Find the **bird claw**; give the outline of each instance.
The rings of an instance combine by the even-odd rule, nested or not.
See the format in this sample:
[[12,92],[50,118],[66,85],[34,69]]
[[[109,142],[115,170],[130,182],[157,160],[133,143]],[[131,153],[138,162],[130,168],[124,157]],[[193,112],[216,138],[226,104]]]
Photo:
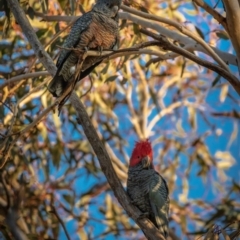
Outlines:
[[83,60],[87,57],[88,47],[84,47],[84,51],[85,50],[82,56],[82,60]]
[[103,51],[103,47],[102,46],[98,46],[98,50],[101,57]]

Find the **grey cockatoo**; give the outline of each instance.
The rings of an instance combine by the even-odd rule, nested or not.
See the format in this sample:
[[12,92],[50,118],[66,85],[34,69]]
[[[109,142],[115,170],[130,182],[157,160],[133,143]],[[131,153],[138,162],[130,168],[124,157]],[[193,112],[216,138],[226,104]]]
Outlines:
[[[89,49],[94,50],[101,50],[105,49],[109,50],[117,48],[119,38],[118,21],[118,13],[121,4],[121,0],[97,0],[96,4],[93,6],[92,10],[82,15],[73,25],[69,35],[63,45],[63,50],[61,51],[57,61],[57,72],[48,87],[49,91],[56,97],[59,97],[69,85],[70,83],[74,85],[78,81],[87,76],[95,67],[101,63],[103,57],[88,56],[83,60],[84,53]],[[77,70],[77,66],[82,63],[81,70],[79,73]],[[82,52],[77,52],[73,50],[73,48],[82,50]]]
[[148,140],[144,141],[137,142],[131,156],[129,170],[128,169],[127,191],[134,204],[143,212],[144,216],[148,217],[154,224],[159,230],[166,239],[168,235],[168,224],[169,204],[168,187],[166,182],[162,176],[154,170],[153,163],[153,153],[152,149],[151,144]]

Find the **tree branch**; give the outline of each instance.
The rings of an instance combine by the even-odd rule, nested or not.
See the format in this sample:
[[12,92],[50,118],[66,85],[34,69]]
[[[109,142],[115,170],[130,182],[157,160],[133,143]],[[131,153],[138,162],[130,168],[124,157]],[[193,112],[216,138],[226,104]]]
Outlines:
[[72,240],[71,239],[65,225],[63,221],[59,215],[54,205],[51,205],[52,209],[50,212],[54,214],[60,223],[68,240]]
[[229,71],[229,69],[227,65],[225,63],[213,50],[203,39],[187,29],[183,26],[177,22],[169,19],[157,16],[142,12],[126,6],[122,5],[121,8],[127,12],[129,12],[141,17],[148,19],[154,20],[159,22],[167,24],[174,27],[182,33],[189,37],[193,39],[198,43],[205,49],[209,56],[210,56],[221,66],[227,71]]
[[25,240],[29,239],[27,237],[21,230],[17,224],[18,216],[18,210],[16,207],[12,206],[9,192],[8,191],[7,185],[5,181],[5,172],[4,174],[2,171],[0,176],[7,199],[7,206],[1,206],[2,209],[3,207],[3,212],[5,212],[5,222],[13,237],[17,240]]
[[121,183],[118,178],[114,170],[112,165],[111,160],[98,135],[82,103],[74,91],[71,96],[71,100],[72,104],[76,102],[79,103],[74,105],[78,107],[74,110],[76,110],[78,114],[78,122],[82,125],[84,132],[88,139],[94,151],[98,158],[101,168],[105,175],[113,191],[115,196],[118,200],[127,213],[140,227],[145,234],[148,239],[157,239],[161,240],[165,239],[160,233],[154,225],[146,218],[141,218],[141,213],[136,207],[131,204],[131,201],[126,193],[123,188]]
[[[148,239],[153,240],[163,240],[165,239],[158,230],[149,219],[145,218],[141,218],[141,213],[131,202],[128,196],[124,190],[114,170],[110,159],[105,148],[100,140],[82,103],[74,91],[70,97],[71,103],[75,109],[77,113],[79,122],[80,121],[86,135],[97,156],[101,166],[102,170],[106,177],[115,195],[119,202],[126,211],[131,218],[137,223],[146,235]],[[51,75],[54,75],[56,71],[56,67],[53,62],[49,55],[44,51],[29,22],[19,4],[17,0],[8,0],[9,6],[13,13],[15,18],[25,34],[44,67],[48,70]]]
[[20,6],[18,2],[15,0],[9,0],[8,3],[9,3],[9,7],[13,13],[14,16],[18,23],[21,27],[23,32],[27,38],[40,62],[41,62],[51,75],[54,76],[56,72],[57,69],[54,63],[50,57],[45,51],[33,29],[28,20],[23,10]]
[[[206,61],[196,56],[190,52],[184,49],[173,44],[169,41],[163,36],[155,34],[147,30],[143,29],[139,30],[145,34],[159,41],[159,43],[158,41],[159,46],[177,53],[195,62],[200,65],[212,70],[216,72],[222,76],[229,82],[239,95],[240,95],[240,83],[236,77],[224,69],[217,65]],[[157,41],[156,44],[157,46]]]
[[[142,18],[127,12],[119,12],[119,15],[120,19],[124,19],[129,20],[146,28],[150,28],[155,30],[169,38],[170,38],[184,45],[189,45],[194,46],[194,51],[198,51],[207,54],[209,53],[199,44],[190,38],[183,35],[175,31],[170,30],[158,24],[153,22],[153,21]],[[237,65],[237,58],[233,55],[229,53],[224,52],[214,47],[210,47],[228,64]],[[69,22],[78,18],[79,17],[59,16],[55,16],[53,15],[51,16],[40,13],[37,13],[37,15],[46,21],[64,21]]]
[[237,58],[237,64],[240,74],[240,23],[240,7],[239,0],[223,0],[226,12],[226,17],[227,21],[228,31],[230,38],[236,52]]
[[0,86],[0,90],[9,85],[17,82],[24,79],[32,78],[42,76],[48,76],[49,74],[49,72],[45,71],[41,71],[37,72],[27,73],[13,77],[12,78],[7,80],[1,85]]
[[228,32],[228,28],[226,20],[226,18],[224,17],[214,9],[202,0],[192,0],[195,4],[202,8],[216,19],[224,28],[226,32]]
[[[145,53],[153,55],[160,56],[159,58],[156,58],[149,61],[146,66],[149,66],[149,64],[154,63],[158,61],[165,60],[171,58],[177,57],[177,56],[181,55],[195,62],[216,72],[225,78],[233,87],[240,95],[240,83],[236,77],[232,74],[219,66],[210,62],[203,60],[187,50],[192,50],[193,52],[192,46],[186,46],[186,48],[182,48],[175,45],[166,39],[166,37],[157,35],[143,29],[139,32],[141,32],[150,36],[162,42],[152,41],[142,43],[134,47],[130,48],[122,49],[114,51],[104,51],[100,54],[102,54],[102,60],[106,59],[113,58],[127,54],[134,54],[139,53],[137,54]],[[173,52],[164,55],[153,51],[149,49],[146,50],[142,49],[151,46],[156,46],[156,45],[160,47]],[[88,51],[87,54],[89,56],[99,56],[99,51]],[[67,48],[77,52],[81,52],[84,51],[74,48]]]

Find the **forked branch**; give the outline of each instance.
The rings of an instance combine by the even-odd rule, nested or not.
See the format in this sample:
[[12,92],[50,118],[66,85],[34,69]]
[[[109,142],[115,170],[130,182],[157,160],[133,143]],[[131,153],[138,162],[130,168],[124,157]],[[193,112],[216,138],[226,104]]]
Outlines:
[[[102,170],[106,177],[115,195],[119,202],[126,211],[129,216],[138,224],[145,234],[148,239],[154,240],[165,239],[160,233],[156,227],[146,218],[141,218],[141,213],[136,207],[132,205],[130,200],[128,196],[124,190],[121,183],[116,174],[113,168],[111,161],[107,152],[99,138],[83,105],[79,99],[75,92],[73,92],[69,99],[76,111],[78,119],[82,126],[87,137],[97,156],[101,166]],[[53,62],[49,55],[45,52],[34,31],[19,4],[17,0],[9,0],[9,5],[17,22],[21,26],[22,30],[28,39],[32,47],[39,59],[43,65],[49,72],[53,76],[56,72],[56,67]]]

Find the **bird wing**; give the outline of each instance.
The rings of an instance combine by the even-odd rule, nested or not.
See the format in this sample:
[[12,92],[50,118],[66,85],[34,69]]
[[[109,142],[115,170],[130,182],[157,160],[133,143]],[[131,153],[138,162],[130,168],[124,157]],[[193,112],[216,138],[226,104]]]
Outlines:
[[151,180],[150,182],[149,191],[149,198],[152,210],[153,217],[161,233],[166,237],[168,236],[168,219],[169,205],[168,188],[166,183],[164,179],[157,173],[156,173],[152,176],[153,178],[152,182]]
[[[85,31],[87,31],[92,21],[92,11],[86,13],[76,20],[71,29],[70,33],[64,42],[62,46],[64,48],[73,48],[77,46],[81,39],[82,33]],[[58,68],[56,73],[54,77],[48,86],[48,90],[54,95],[52,96],[58,97],[62,91],[66,88],[67,84],[64,79],[62,75],[61,77],[59,74],[64,64],[65,63],[72,52],[72,50],[62,49],[58,58],[56,66]],[[91,69],[89,69],[89,71],[85,73],[84,77],[89,73]]]
[[[62,47],[65,48],[72,48],[76,47],[79,42],[80,41],[82,32],[86,31],[91,23],[92,21],[92,11],[86,13],[76,20],[71,29],[70,33],[66,39]],[[72,51],[71,50],[63,49],[62,50],[58,58],[56,66],[59,68],[65,61],[69,55]]]

